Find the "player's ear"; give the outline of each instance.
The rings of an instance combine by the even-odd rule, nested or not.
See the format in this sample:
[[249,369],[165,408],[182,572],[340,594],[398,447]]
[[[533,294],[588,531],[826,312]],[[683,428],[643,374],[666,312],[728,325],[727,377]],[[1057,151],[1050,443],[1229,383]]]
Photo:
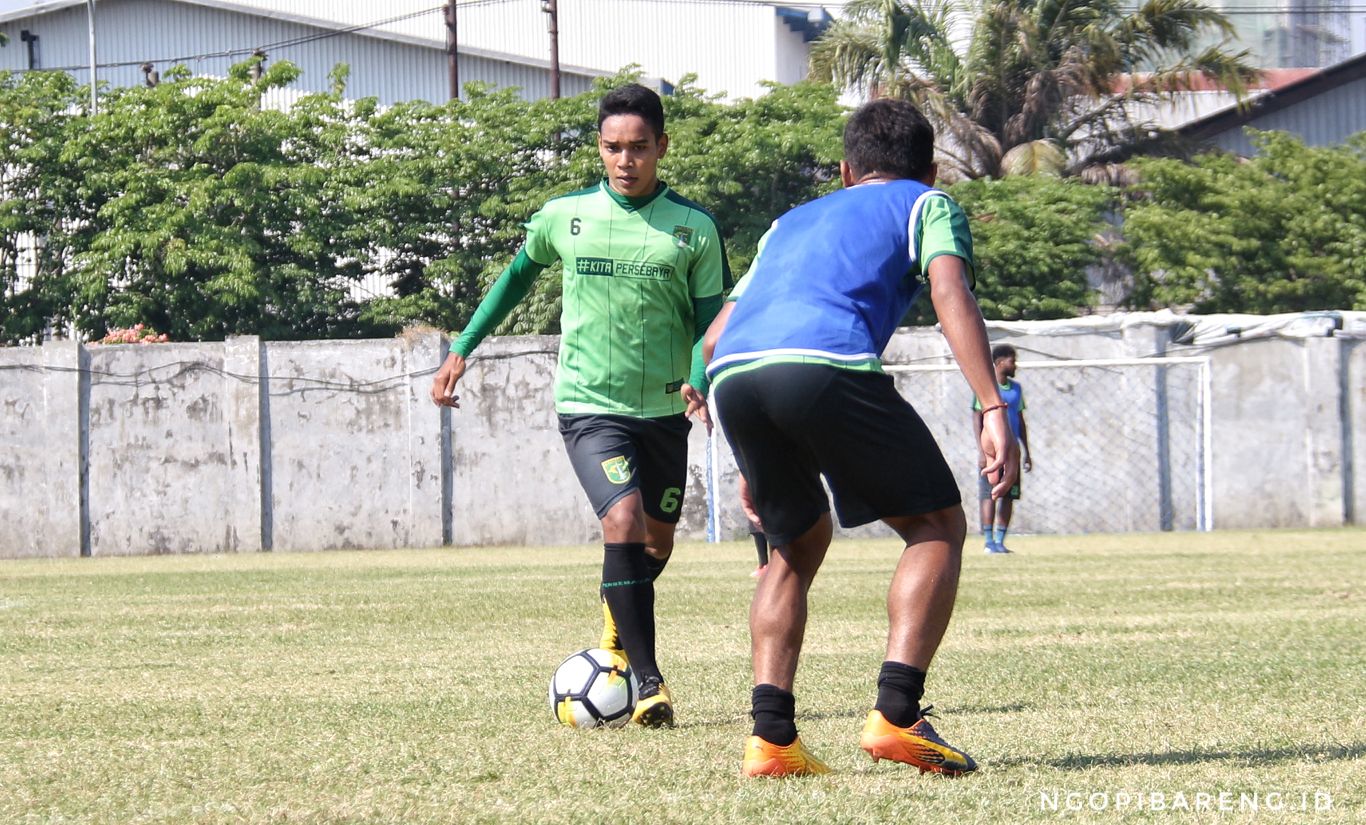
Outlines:
[[840,160],[840,176],[843,187],[848,188],[855,185],[856,179],[852,169],[846,160]]
[[658,157],[662,158],[666,154],[669,143],[668,133],[664,133],[659,136],[657,144],[658,144]]

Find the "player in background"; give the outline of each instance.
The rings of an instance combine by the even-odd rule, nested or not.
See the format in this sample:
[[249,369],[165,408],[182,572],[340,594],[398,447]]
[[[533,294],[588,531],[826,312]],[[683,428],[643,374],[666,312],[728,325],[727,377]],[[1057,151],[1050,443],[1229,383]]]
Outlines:
[[[1012,432],[1021,445],[1023,472],[1033,471],[1024,415],[1025,405],[1021,385],[1013,380],[1017,366],[1017,354],[1015,348],[1007,343],[992,348],[992,357],[999,394],[1006,406],[1007,416]],[[984,476],[979,475],[978,487],[981,527],[986,554],[1006,554],[1011,552],[1004,544],[1013,512],[1013,504],[1021,496],[1021,480],[1017,481],[999,501],[992,496],[990,484]],[[972,408],[973,412],[974,433],[980,446],[984,420],[980,400],[974,397]],[[978,470],[986,467],[987,457],[979,449]]]
[[975,770],[973,759],[937,736],[920,705],[927,670],[946,629],[955,601],[966,523],[956,482],[927,427],[881,367],[880,355],[910,304],[926,285],[949,346],[974,393],[986,402],[982,445],[995,495],[1002,495],[1014,482],[1016,445],[994,379],[984,324],[971,290],[972,245],[965,214],[934,182],[933,129],[920,112],[908,102],[883,98],[853,112],[844,131],[843,189],[781,215],[760,242],[758,255],[707,334],[715,407],[742,471],[741,490],[758,514],[774,550],[752,600],[750,615],[753,660],[752,733],[743,752],[742,773],[747,776],[816,774],[829,770],[797,737],[793,686],[807,618],[807,593],[827,553],[833,530],[822,474],[830,486],[842,526],[854,526],[882,519],[905,544],[886,598],[890,627],[874,706],[862,731],[861,746],[875,759],[887,758],[951,776]]
[[563,261],[563,303],[555,398],[560,430],[574,471],[601,523],[604,545],[601,591],[604,607],[603,648],[623,650],[640,682],[640,699],[632,719],[648,727],[674,725],[673,701],[656,660],[655,582],[670,558],[687,475],[687,439],[694,414],[709,427],[701,346],[703,334],[720,308],[730,273],[717,226],[707,210],[677,194],[657,177],[657,164],[669,149],[662,104],[656,93],[636,83],[609,92],[600,100],[597,141],[606,176],[596,185],[550,200],[527,223],[527,242],[486,295],[435,377],[430,395],[438,405],[459,407],[455,390],[472,352],[527,293],[536,277],[555,261]]

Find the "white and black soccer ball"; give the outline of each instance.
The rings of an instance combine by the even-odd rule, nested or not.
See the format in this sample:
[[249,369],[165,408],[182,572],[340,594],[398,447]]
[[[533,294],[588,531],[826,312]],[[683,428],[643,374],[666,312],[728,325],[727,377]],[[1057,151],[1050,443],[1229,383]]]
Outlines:
[[638,682],[625,659],[607,650],[592,648],[579,651],[569,656],[556,669],[549,685],[549,703],[552,714],[556,720],[565,725],[578,728],[619,727],[628,723],[638,698],[639,690]]

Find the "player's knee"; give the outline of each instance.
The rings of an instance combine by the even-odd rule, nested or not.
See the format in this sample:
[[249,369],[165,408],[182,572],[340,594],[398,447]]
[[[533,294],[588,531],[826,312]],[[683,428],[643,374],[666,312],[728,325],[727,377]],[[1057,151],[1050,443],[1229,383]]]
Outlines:
[[662,535],[647,529],[646,552],[653,557],[661,561],[666,561],[671,557],[674,547],[674,537],[672,532]]
[[908,546],[928,541],[945,542],[953,549],[960,550],[966,537],[966,518],[960,505],[912,516],[885,519],[886,523],[896,531]]
[[646,532],[644,514],[640,504],[639,494],[632,494],[624,497],[612,505],[610,509],[602,516],[601,523],[606,541],[646,541]]

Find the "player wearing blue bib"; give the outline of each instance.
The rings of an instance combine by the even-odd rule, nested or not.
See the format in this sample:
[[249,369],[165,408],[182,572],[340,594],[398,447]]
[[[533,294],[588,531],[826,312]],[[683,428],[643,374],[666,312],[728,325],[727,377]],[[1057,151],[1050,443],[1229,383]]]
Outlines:
[[[1031,472],[1033,464],[1028,442],[1028,431],[1024,417],[1025,405],[1023,389],[1015,380],[1017,353],[1014,347],[1008,344],[999,344],[992,349],[992,356],[1000,397],[1006,408],[1007,418],[1012,432],[1021,445],[1022,465],[1024,472]],[[989,554],[1007,554],[1012,552],[1004,544],[1013,513],[1013,502],[1020,500],[1022,481],[1017,481],[999,501],[992,496],[990,484],[983,477],[979,477],[978,493],[985,552]],[[982,403],[974,397],[972,405],[975,434],[980,435],[983,424]],[[979,452],[978,467],[985,467],[986,457]]]
[[991,363],[984,325],[971,290],[972,247],[965,216],[944,192],[934,189],[933,130],[918,109],[905,101],[877,100],[853,113],[844,134],[843,189],[781,215],[762,241],[756,259],[707,334],[714,403],[742,473],[741,492],[774,547],[750,610],[755,688],[752,697],[753,732],[746,744],[741,771],[748,776],[824,773],[829,769],[797,738],[793,684],[807,616],[807,593],[829,547],[833,528],[822,476],[829,485],[842,526],[884,521],[906,542],[887,597],[890,630],[874,708],[867,718],[860,744],[871,755],[954,776],[976,769],[970,756],[940,739],[920,707],[926,671],[952,615],[966,526],[956,482],[929,430],[881,368],[881,353],[916,295],[927,286],[942,328],[971,389],[985,404],[981,446],[997,497],[1014,483],[1018,446],[1006,422]]

